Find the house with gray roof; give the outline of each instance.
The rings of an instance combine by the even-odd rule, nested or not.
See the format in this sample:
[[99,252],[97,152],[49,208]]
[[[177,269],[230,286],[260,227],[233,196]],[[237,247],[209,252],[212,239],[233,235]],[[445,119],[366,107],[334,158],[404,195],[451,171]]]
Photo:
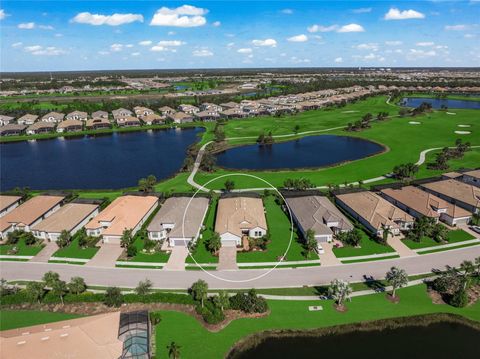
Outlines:
[[92,113],[92,118],[97,119],[107,119],[108,121],[108,112],[99,110],[101,111],[96,111]]

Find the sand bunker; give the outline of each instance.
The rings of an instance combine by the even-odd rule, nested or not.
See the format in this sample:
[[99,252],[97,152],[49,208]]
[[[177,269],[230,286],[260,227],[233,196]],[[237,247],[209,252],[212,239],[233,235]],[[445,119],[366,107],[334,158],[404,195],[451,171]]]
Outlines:
[[456,113],[450,112],[446,112],[446,114],[451,115],[456,115]]
[[414,125],[418,125],[422,123],[420,122],[414,121],[410,121],[409,124]]
[[471,132],[469,131],[453,131],[457,134],[471,134]]
[[461,124],[457,126],[463,128],[467,128],[471,127],[471,125],[465,124]]

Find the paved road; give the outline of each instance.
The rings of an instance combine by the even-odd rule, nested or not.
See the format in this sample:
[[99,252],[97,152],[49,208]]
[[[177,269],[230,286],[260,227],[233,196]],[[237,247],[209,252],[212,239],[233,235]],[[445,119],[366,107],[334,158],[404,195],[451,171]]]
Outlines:
[[[73,276],[82,276],[89,285],[135,287],[139,281],[147,278],[151,280],[156,288],[171,289],[186,289],[195,281],[200,278],[206,280],[212,289],[229,288],[267,288],[296,287],[304,285],[315,285],[326,284],[336,277],[352,281],[362,281],[365,275],[378,279],[382,278],[388,269],[392,266],[397,266],[406,270],[411,275],[429,272],[433,269],[443,269],[446,265],[457,266],[464,260],[472,260],[480,255],[480,246],[474,246],[418,256],[379,261],[358,263],[334,266],[289,268],[276,269],[267,274],[268,270],[262,269],[255,269],[206,273],[198,270],[173,272],[150,269],[112,268],[44,263],[6,261],[0,262],[0,277],[10,280],[39,280],[46,271],[52,270],[58,272],[64,280],[69,280]],[[220,276],[231,281],[225,281],[212,276]],[[249,279],[263,275],[263,277],[250,281]]]

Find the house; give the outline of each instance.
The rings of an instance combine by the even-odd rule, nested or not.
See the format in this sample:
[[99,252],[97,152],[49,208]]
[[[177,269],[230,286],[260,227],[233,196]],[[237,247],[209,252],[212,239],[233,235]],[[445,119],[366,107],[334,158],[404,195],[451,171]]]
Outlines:
[[53,123],[40,121],[33,124],[29,126],[26,130],[27,135],[31,135],[45,133],[51,132],[55,130],[55,124]]
[[19,205],[22,199],[22,197],[21,196],[1,195],[0,196],[0,218],[4,216],[15,208]]
[[182,104],[178,106],[178,110],[187,114],[193,115],[201,110],[197,107],[192,105],[186,104]]
[[441,220],[452,226],[463,223],[467,224],[471,217],[471,214],[462,208],[448,202],[430,193],[413,186],[407,186],[400,189],[383,189],[381,193],[383,197],[394,205],[416,218],[426,217],[431,218],[437,222]]
[[463,178],[462,178],[465,183],[473,185],[477,187],[480,187],[480,169],[475,170],[466,172],[463,173]]
[[57,241],[62,231],[65,230],[72,236],[82,228],[95,216],[99,213],[99,206],[95,204],[75,203],[67,203],[49,217],[31,227],[31,231],[36,238],[51,241]]
[[259,238],[267,234],[267,226],[262,199],[258,198],[244,197],[233,197],[231,198],[221,198],[218,203],[215,227],[215,231],[220,235],[222,246],[238,246],[242,245],[242,240],[244,236],[252,238]]
[[167,240],[170,247],[178,246],[187,246],[191,241],[195,242],[199,236],[200,231],[209,205],[209,199],[201,197],[170,197],[163,204],[147,228],[148,238],[151,240]]
[[31,125],[37,121],[38,120],[38,116],[36,115],[30,114],[26,114],[24,115],[18,119],[17,118],[17,123],[20,125]]
[[136,127],[141,126],[141,122],[138,118],[131,116],[126,116],[124,117],[120,117],[115,120],[118,127]]
[[127,117],[132,117],[133,113],[130,110],[122,108],[118,108],[120,109],[113,110],[112,113],[114,120],[124,119]]
[[308,230],[313,230],[315,234],[315,239],[319,242],[332,242],[334,234],[351,231],[354,227],[350,222],[332,202],[327,197],[319,196],[303,196],[299,197],[294,197],[286,198],[286,203],[290,209],[293,219],[305,239]]
[[205,110],[207,111],[202,111],[195,113],[195,117],[201,121],[209,122],[218,120],[220,118],[220,114],[219,116],[218,112],[211,110]]
[[10,124],[15,118],[11,116],[1,115],[0,116],[0,126],[4,126]]
[[220,106],[223,110],[230,109],[238,108],[240,107],[239,103],[233,102],[228,102],[226,103],[221,103]]
[[137,117],[141,119],[143,119],[143,117],[154,114],[154,111],[148,108],[139,106],[135,106],[137,107],[134,107],[134,112]]
[[83,122],[79,120],[68,119],[59,123],[56,130],[58,133],[71,132],[77,132],[82,131],[83,127]]
[[224,109],[221,113],[220,111],[220,117],[223,118],[229,119],[238,118],[243,118],[247,116],[248,115],[239,108],[229,108],[225,110]]
[[222,111],[223,109],[221,105],[219,105],[212,103],[204,103],[200,105],[200,111],[206,111],[217,112],[217,113]]
[[174,122],[178,124],[187,123],[193,122],[193,116],[187,114],[183,112],[177,112],[167,116],[167,118]]
[[41,120],[47,122],[59,123],[59,122],[63,121],[63,120],[65,116],[63,113],[51,112],[43,116]]
[[88,115],[86,112],[80,111],[74,111],[66,115],[66,120],[76,120],[85,121],[88,119]]
[[10,124],[3,126],[0,127],[0,136],[9,136],[20,135],[24,132],[27,127],[26,125]]
[[420,185],[422,189],[435,195],[470,212],[475,213],[480,212],[480,188],[464,182],[452,179],[448,179],[440,181],[428,183]]
[[111,124],[108,119],[102,118],[93,118],[86,121],[86,128],[89,129],[97,130],[98,129],[110,128],[111,126]]
[[101,111],[96,111],[92,113],[92,118],[97,119],[104,119],[108,120],[108,112],[99,110]]
[[140,196],[126,195],[117,198],[101,212],[90,221],[85,227],[88,236],[102,236],[105,243],[115,243],[119,244],[123,233],[127,229],[132,230],[132,236],[140,229],[142,225],[153,212],[158,204],[158,198],[154,196]]
[[159,111],[163,116],[167,116],[172,114],[176,112],[176,110],[168,106],[164,106],[160,108],[159,107]]
[[408,230],[413,226],[414,218],[404,211],[396,207],[386,200],[378,195],[368,191],[336,195],[336,203],[353,217],[361,223],[372,233],[379,236],[383,235],[384,229],[388,228],[393,235],[399,235],[401,230]]
[[64,200],[64,196],[56,196],[40,195],[34,197],[20,205],[4,216],[0,218],[0,237],[3,241],[9,232],[11,232],[17,229],[29,232],[31,227],[45,219],[59,209]]
[[165,123],[165,117],[163,117],[157,114],[153,113],[142,117],[142,121],[147,125],[156,125]]

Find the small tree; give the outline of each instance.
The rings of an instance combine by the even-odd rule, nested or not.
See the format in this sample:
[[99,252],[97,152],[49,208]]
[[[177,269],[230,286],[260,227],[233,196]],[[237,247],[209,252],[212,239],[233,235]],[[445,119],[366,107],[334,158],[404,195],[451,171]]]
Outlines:
[[343,307],[345,301],[350,299],[350,294],[352,293],[352,289],[347,281],[346,281],[339,279],[334,279],[330,284],[328,291],[329,296],[333,298],[339,307]]
[[204,305],[204,300],[207,299],[208,291],[208,284],[203,280],[198,280],[191,286],[190,291],[192,295],[194,300],[200,301],[202,308]]
[[383,224],[381,225],[382,231],[382,239],[383,243],[387,243],[388,237],[389,235],[393,235],[392,230],[391,232],[390,227]]
[[225,291],[220,291],[217,296],[216,295],[213,299],[214,304],[222,310],[222,311],[229,308],[230,302],[228,293]]
[[408,283],[408,276],[405,270],[397,268],[398,267],[392,267],[386,274],[385,278],[388,283],[392,286],[392,291],[391,296],[392,298],[396,298],[396,291],[397,289],[407,285]]
[[317,242],[315,238],[315,234],[314,230],[310,229],[308,229],[306,233],[306,241],[305,248],[307,253],[307,257],[310,258],[310,254],[316,250],[317,246]]
[[132,230],[130,229],[125,229],[122,234],[121,239],[121,247],[126,248],[133,243],[133,239]]
[[161,313],[157,312],[150,312],[149,315],[150,321],[152,325],[153,326],[158,325],[161,321]]
[[69,245],[70,244],[72,239],[70,233],[66,230],[62,230],[57,242],[56,242],[59,248],[63,248]]
[[172,341],[167,347],[168,351],[168,355],[170,359],[179,359],[180,357],[180,349],[181,347],[174,342]]
[[108,287],[105,293],[105,298],[104,302],[107,306],[112,307],[119,307],[123,302],[123,295],[118,287]]
[[49,271],[44,274],[43,278],[42,278],[45,283],[46,286],[52,288],[55,284],[57,282],[60,280],[60,277],[58,273],[51,271]]
[[55,282],[51,288],[52,293],[60,297],[60,299],[63,306],[64,303],[63,298],[66,293],[67,295],[68,289],[66,282],[61,280],[59,280]]
[[207,248],[210,252],[215,253],[221,248],[221,240],[220,235],[216,232],[214,232],[212,236],[210,238],[207,243]]
[[137,247],[135,245],[131,244],[129,244],[127,248],[127,257],[131,258],[137,255]]
[[231,192],[235,187],[235,185],[234,181],[231,180],[227,180],[224,185],[227,192]]
[[26,291],[27,295],[31,300],[32,302],[37,301],[39,304],[45,293],[45,283],[43,282],[28,282],[26,286]]
[[83,293],[86,289],[86,284],[83,278],[81,277],[72,277],[69,284],[68,285],[69,291],[74,294],[78,294]]
[[150,293],[152,288],[153,284],[149,279],[145,279],[144,281],[140,281],[135,289],[136,294],[141,295],[146,295]]
[[439,223],[437,223],[432,227],[431,232],[431,238],[437,242],[444,242],[448,240],[448,238],[449,230],[443,225]]

